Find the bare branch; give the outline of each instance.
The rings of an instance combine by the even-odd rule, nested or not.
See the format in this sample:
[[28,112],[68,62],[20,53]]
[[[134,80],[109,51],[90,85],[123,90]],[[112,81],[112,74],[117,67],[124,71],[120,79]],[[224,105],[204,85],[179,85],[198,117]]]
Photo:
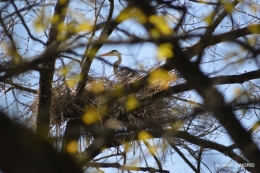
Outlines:
[[190,167],[194,172],[197,172],[197,170],[193,164],[191,163],[190,162],[184,155],[177,147],[178,146],[175,146],[173,142],[169,139],[167,139],[167,141],[170,145],[181,157]]

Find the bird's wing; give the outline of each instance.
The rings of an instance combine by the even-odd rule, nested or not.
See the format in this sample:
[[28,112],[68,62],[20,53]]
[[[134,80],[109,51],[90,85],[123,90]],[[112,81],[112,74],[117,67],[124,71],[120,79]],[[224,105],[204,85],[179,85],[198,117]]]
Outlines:
[[121,67],[120,69],[120,73],[122,74],[119,74],[125,77],[125,78],[130,77],[134,77],[138,75],[138,74],[139,73],[134,70],[130,68],[126,67]]

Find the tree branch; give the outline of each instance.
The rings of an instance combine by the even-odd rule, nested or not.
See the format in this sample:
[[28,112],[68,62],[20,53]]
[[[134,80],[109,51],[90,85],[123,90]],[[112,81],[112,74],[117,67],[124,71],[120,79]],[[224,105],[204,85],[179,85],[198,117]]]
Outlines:
[[[101,48],[103,44],[96,46],[94,46],[89,50],[86,49],[82,59],[84,60],[83,64],[82,65],[82,69],[80,74],[82,79],[78,82],[76,94],[74,104],[79,106],[81,108],[87,105],[82,105],[81,96],[82,96],[85,89],[85,86],[88,79],[88,75],[90,68],[91,65],[95,55],[100,48]],[[74,120],[72,119],[67,122],[66,128],[64,134],[64,139],[65,145],[64,143],[65,148],[72,140],[78,140],[78,139],[80,135],[80,125],[82,124],[81,119],[78,119]],[[110,0],[110,9],[109,14],[107,19],[107,23],[103,29],[98,39],[99,40],[104,40],[108,38],[109,36],[113,31],[117,25],[117,23],[116,22],[110,23],[113,14],[114,8],[114,0]],[[82,114],[77,111],[78,110],[73,110],[72,114]],[[95,152],[101,152],[98,150],[93,150],[93,155],[98,154]],[[86,156],[87,161],[89,156]]]
[[[235,30],[232,30],[228,32],[221,34],[215,35],[211,35],[208,39],[207,45],[202,46],[202,43],[200,42],[190,47],[186,48],[183,52],[189,60],[190,59],[194,57],[194,56],[198,54],[200,50],[210,46],[218,44],[225,41],[232,41],[240,37],[246,36],[247,35],[252,34],[252,33],[249,28],[252,27],[259,28],[260,26],[260,24],[252,24],[247,27]],[[260,32],[259,30],[256,30],[254,34],[259,34]]]
[[13,76],[21,74],[29,70],[32,70],[40,64],[41,64],[46,61],[53,61],[55,58],[54,54],[58,54],[58,53],[63,50],[59,49],[60,45],[60,43],[54,42],[51,44],[50,44],[40,56],[36,58],[31,61],[27,62],[23,62],[15,66],[10,68],[6,68],[2,67],[0,68],[0,72],[2,72],[0,76],[0,81],[4,82],[7,78],[9,78]]
[[195,173],[197,172],[196,168],[195,167],[184,155],[174,144],[170,139],[167,139],[167,141],[170,145],[180,156],[190,167]]
[[[221,76],[210,78],[208,79],[211,81],[212,85],[234,84],[241,84],[250,80],[256,79],[260,78],[260,70],[254,70],[256,71],[252,71],[237,75],[233,75]],[[157,100],[164,98],[171,95],[183,92],[194,89],[188,83],[184,83],[184,84],[175,85],[171,87],[168,88],[170,89],[160,91],[150,97],[140,100],[139,108],[140,108],[144,107],[153,103]]]
[[[36,133],[46,139],[47,139],[49,134],[50,116],[51,105],[52,95],[52,87],[53,77],[55,70],[55,63],[59,53],[53,53],[50,59],[43,62],[42,67],[43,67],[41,71],[40,70],[39,89],[39,93],[38,112],[37,121],[36,119],[37,126]],[[70,1],[68,0],[63,1],[57,0],[57,2],[54,11],[53,17],[55,17],[59,16],[59,18],[57,22],[52,22],[51,28],[50,28],[48,40],[46,44],[48,46],[54,43],[54,42],[61,43],[62,41],[57,39],[58,33],[59,35],[58,25],[64,23],[65,17],[67,13],[68,8]],[[53,51],[56,52],[58,51]]]
[[0,140],[1,138],[0,147],[0,170],[4,172],[22,172],[53,173],[80,173],[82,172],[78,167],[68,155],[61,154],[56,151],[50,144],[43,140],[42,140],[31,131],[20,125],[12,123],[9,118],[0,111]]
[[29,88],[16,84],[11,81],[7,80],[5,80],[4,83],[7,84],[11,85],[8,89],[3,92],[7,93],[9,90],[16,89],[21,90],[29,93],[36,94],[38,93],[38,91],[33,89]]
[[40,44],[46,45],[43,41],[39,39],[34,37],[31,33],[28,27],[25,22],[23,17],[22,17],[20,12],[19,11],[17,7],[13,1],[11,1],[12,4],[14,8],[16,13],[19,17],[28,34],[30,37],[31,38],[36,41],[42,43]]
[[[216,88],[213,87],[211,80],[200,71],[199,67],[191,63],[182,51],[177,43],[173,43],[174,47],[174,57],[170,59],[168,63],[173,65],[184,77],[187,81],[187,84],[195,89],[201,95],[204,100],[205,108],[213,112],[214,115],[224,127],[245,156],[246,156],[251,163],[255,163],[256,165],[253,169],[252,167],[253,172],[260,172],[260,164],[258,167],[256,163],[260,163],[260,159],[259,158],[260,152],[255,144],[251,138],[251,136],[241,125],[233,114],[231,106],[227,106],[222,95],[218,92]],[[188,67],[189,71],[186,70]],[[229,125],[232,124],[232,126]]]

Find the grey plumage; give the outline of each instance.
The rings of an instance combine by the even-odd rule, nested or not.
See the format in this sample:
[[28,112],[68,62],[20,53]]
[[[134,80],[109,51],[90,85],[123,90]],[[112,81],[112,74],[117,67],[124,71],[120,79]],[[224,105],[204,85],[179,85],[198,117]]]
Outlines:
[[126,67],[119,67],[120,63],[121,65],[122,59],[121,54],[116,50],[112,50],[112,51],[105,53],[99,56],[117,56],[118,58],[118,60],[113,64],[113,68],[114,74],[118,80],[119,79],[121,81],[128,80],[129,78],[129,80],[138,76],[138,72],[137,72],[134,70],[130,68]]

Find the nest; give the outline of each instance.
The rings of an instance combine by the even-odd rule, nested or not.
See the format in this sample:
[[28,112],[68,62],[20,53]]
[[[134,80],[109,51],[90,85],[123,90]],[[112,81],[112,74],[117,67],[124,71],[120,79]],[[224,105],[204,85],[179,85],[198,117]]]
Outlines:
[[[179,102],[170,98],[165,98],[158,101],[151,105],[133,110],[127,109],[127,102],[129,102],[129,98],[134,98],[137,103],[144,98],[150,97],[157,92],[163,89],[159,86],[147,86],[138,92],[138,93],[127,96],[115,101],[106,107],[110,108],[102,115],[103,116],[98,118],[98,121],[109,126],[113,128],[121,129],[128,128],[135,128],[141,129],[146,128],[155,128],[153,127],[163,128],[171,126],[175,126],[175,122],[181,117],[185,109],[181,110]],[[72,119],[82,119],[82,114],[90,109],[99,111],[100,107],[102,103],[102,96],[106,95],[107,93],[114,92],[118,86],[118,82],[113,81],[106,78],[95,78],[93,77],[85,88],[84,92],[81,97],[81,104],[86,106],[83,111],[79,106],[80,105],[75,105],[75,99],[76,91],[66,86],[65,82],[61,82],[54,87],[53,88],[53,92],[51,110],[51,122],[52,126],[57,126],[61,127],[67,120]],[[39,101],[35,100],[31,107],[34,117],[36,117],[37,113],[37,107]],[[80,114],[74,114],[76,109]]]
[[[138,103],[141,99],[149,97],[162,90],[162,87],[158,86],[147,86],[135,94],[131,94],[130,96],[126,96],[108,105],[109,109],[104,116],[106,119],[110,118],[114,119],[118,119],[125,123],[129,123],[136,124],[142,122],[155,122],[162,121],[164,119],[170,122],[172,113],[174,112],[172,109],[179,105],[174,102],[169,98],[163,99],[158,101],[154,104],[138,109],[129,113],[128,102],[131,102],[131,98]],[[86,87],[81,99],[83,105],[87,105],[95,109],[99,109],[102,103],[102,98],[108,93],[115,92],[116,88],[118,87],[118,83],[104,78],[92,78],[89,83]],[[70,92],[64,93],[64,89],[54,89],[54,93],[52,103],[52,111],[53,122],[58,123],[55,119],[60,120],[64,118],[74,118],[69,116],[71,109],[71,103],[75,95],[75,92]],[[103,90],[99,93],[97,89],[98,84],[102,84]],[[78,109],[77,105],[73,105],[75,109]],[[59,117],[61,114],[61,118],[53,118],[55,117]],[[175,114],[173,118],[176,118]]]

